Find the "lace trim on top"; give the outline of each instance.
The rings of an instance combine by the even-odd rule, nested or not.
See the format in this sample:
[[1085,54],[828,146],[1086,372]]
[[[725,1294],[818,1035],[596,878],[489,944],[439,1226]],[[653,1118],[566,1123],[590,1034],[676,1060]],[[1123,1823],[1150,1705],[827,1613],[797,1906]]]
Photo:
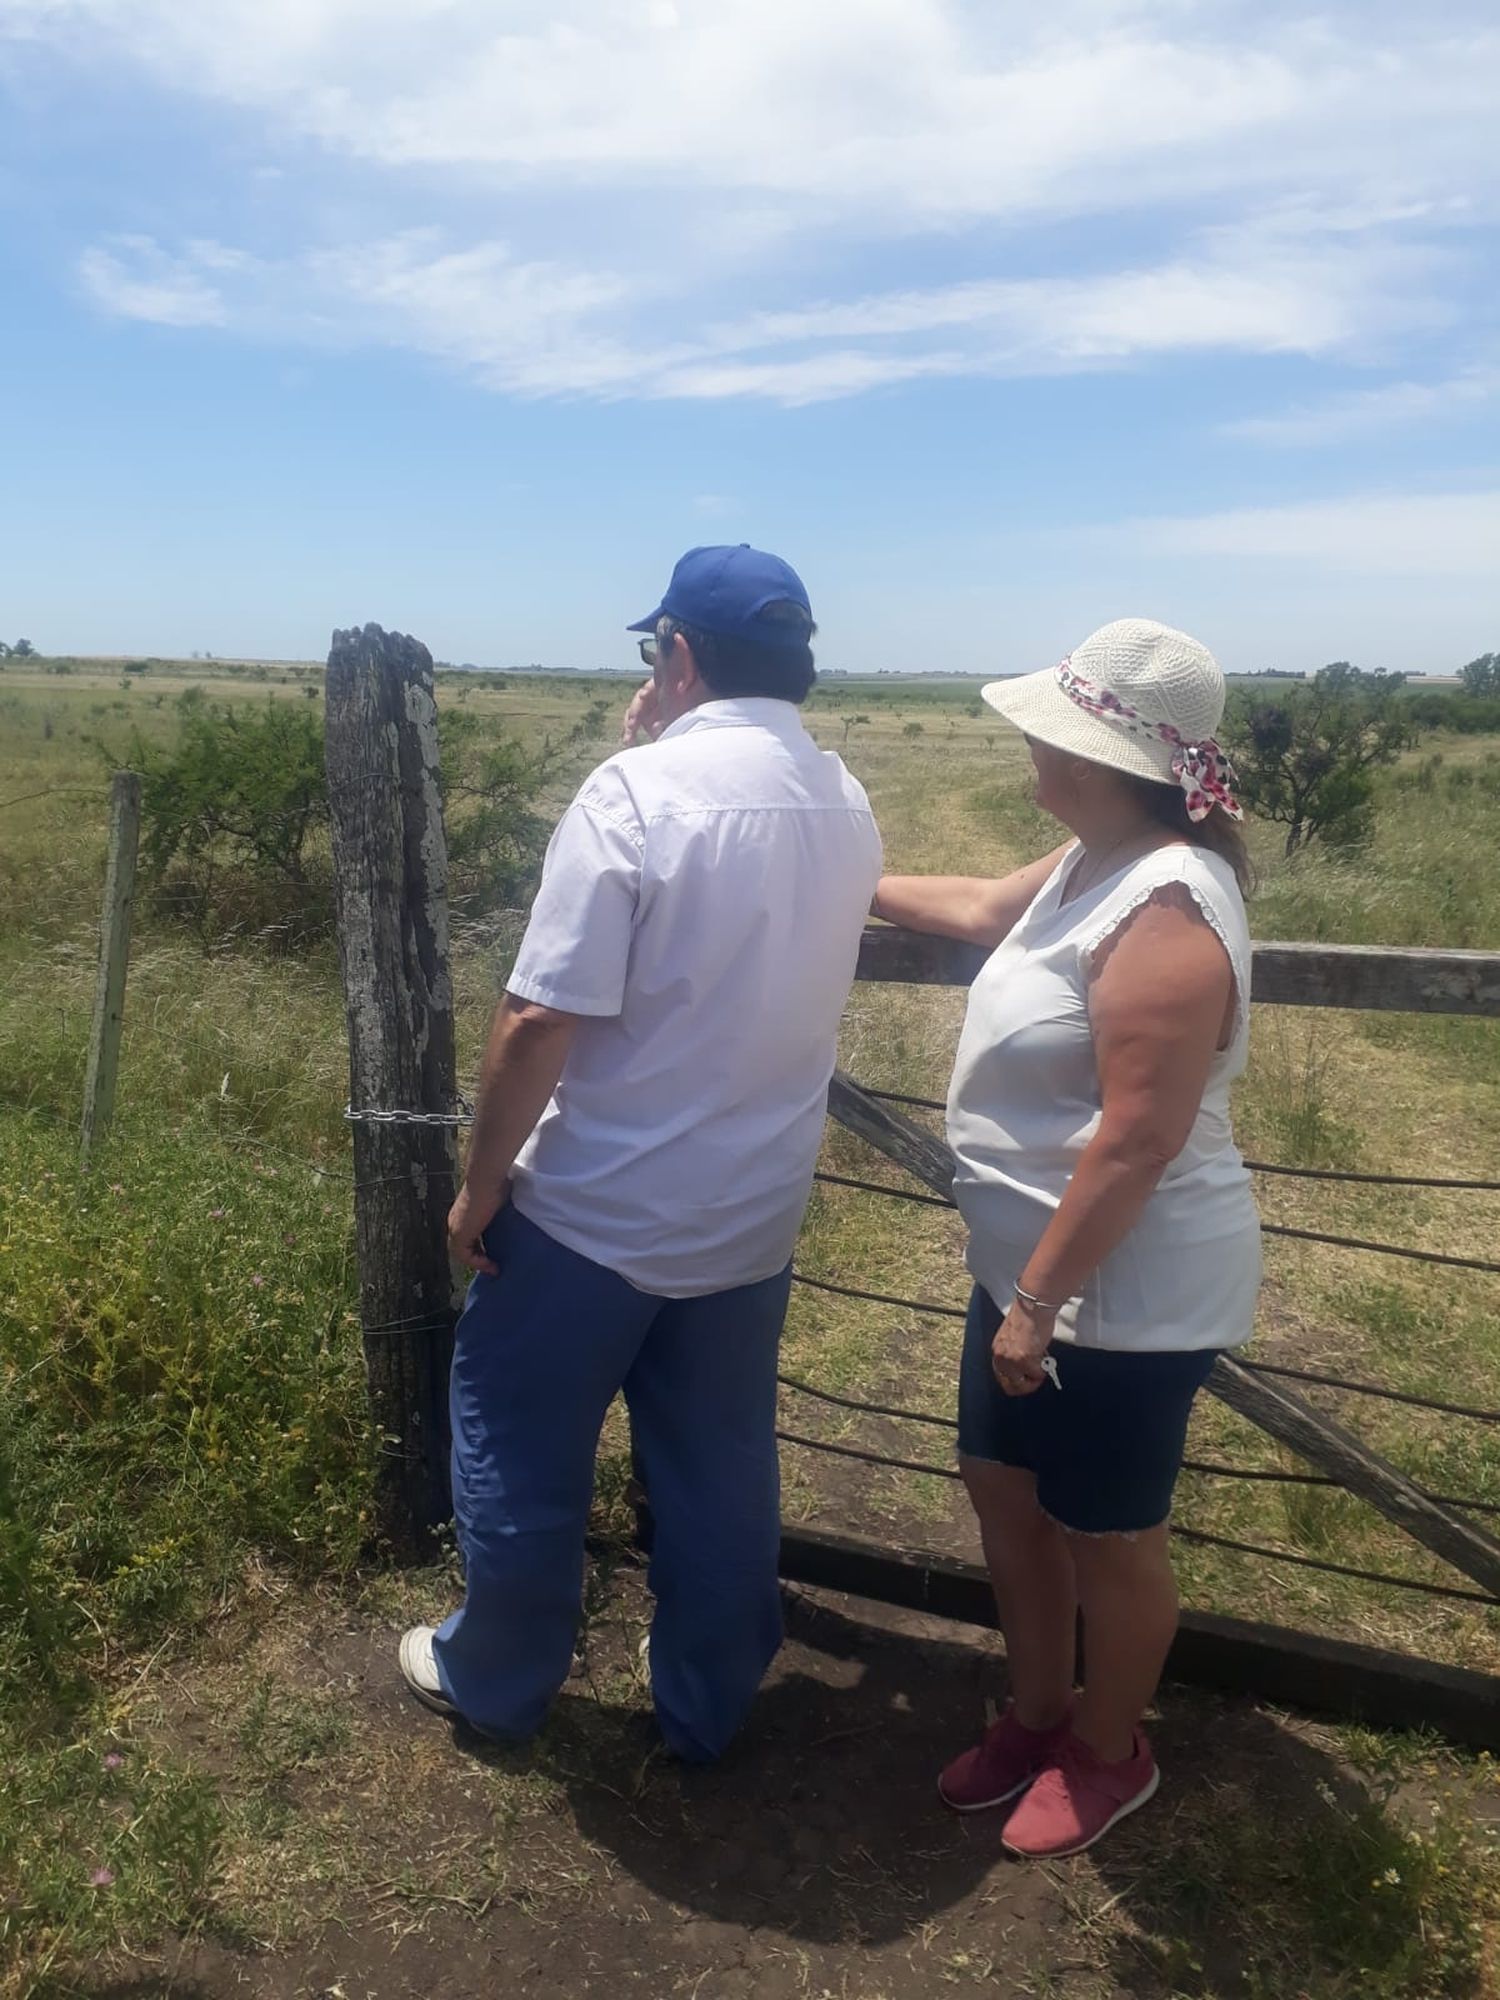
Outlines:
[[[1180,887],[1188,891],[1201,916],[1221,942],[1230,965],[1234,989],[1234,1018],[1229,1047],[1238,1039],[1246,1024],[1249,972],[1222,919],[1200,883],[1195,882],[1184,872],[1175,872],[1142,885],[1123,902],[1114,907],[1078,944],[1078,957],[1086,974],[1092,974],[1092,961],[1103,944],[1118,931],[1127,920],[1164,889]],[[1217,1054],[1228,1054],[1228,1047]]]

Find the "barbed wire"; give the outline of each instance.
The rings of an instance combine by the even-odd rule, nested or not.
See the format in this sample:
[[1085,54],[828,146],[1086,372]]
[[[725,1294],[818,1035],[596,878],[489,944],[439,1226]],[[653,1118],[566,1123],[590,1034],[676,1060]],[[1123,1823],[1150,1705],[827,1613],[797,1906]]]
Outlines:
[[816,1182],[902,1199],[918,1204],[954,1210],[957,1204],[951,1199],[932,1194],[919,1193],[883,1184],[821,1171],[813,1175]]
[[1500,1261],[1472,1258],[1332,1234],[1290,1226],[1263,1222],[1260,1229],[1264,1235],[1318,1243],[1351,1250],[1380,1254],[1452,1268],[1466,1269],[1491,1274],[1500,1274]]
[[[1172,1535],[1186,1541],[1389,1587],[1490,1607],[1500,1605],[1500,1598],[1486,1593],[1323,1560],[1260,1544],[1250,1543],[1175,1524],[1171,1524]],[[777,1429],[779,1440],[811,1451],[952,1480],[963,1477],[956,1469],[877,1453]]]
[[860,1400],[814,1386],[782,1372],[776,1378],[782,1386],[824,1403],[866,1414],[871,1414],[956,1431],[958,1427],[956,1419],[936,1414]]
[[1205,1531],[1173,1525],[1172,1533],[1180,1539],[1326,1573],[1453,1600],[1475,1603],[1492,1608],[1500,1604],[1500,1599],[1490,1594],[1322,1560],[1267,1546],[1244,1542]]
[[[1240,1365],[1253,1372],[1284,1376],[1334,1388],[1372,1396],[1485,1422],[1500,1423],[1500,1411],[1469,1406],[1390,1389],[1356,1380],[1274,1364],[1240,1360]],[[954,1318],[966,1318],[967,1309],[898,1297],[815,1278],[794,1270],[792,1282],[817,1290],[912,1311]]]
[[[1326,1182],[1469,1191],[1500,1192],[1500,1180],[1407,1175],[1310,1167],[1246,1159],[1244,1164],[1251,1172]],[[946,1113],[947,1105],[941,1101],[859,1085],[864,1094],[876,1099],[937,1113]]]
[[[1304,1229],[1293,1226],[1261,1222],[1262,1234],[1424,1262],[1451,1268],[1466,1269],[1488,1274],[1500,1274],[1500,1261],[1463,1257],[1452,1254]],[[953,1200],[933,1195],[921,1194],[887,1184],[818,1172],[815,1180],[909,1202],[951,1208],[957,1207]]]
[[83,787],[79,786],[67,787],[47,787],[0,801],[0,811],[19,805],[55,797],[95,796],[104,801],[108,796],[107,788]]
[[[781,1386],[821,1402],[859,1413],[926,1425],[956,1433],[959,1427],[957,1419],[939,1414],[873,1402],[825,1390],[782,1372],[776,1377]],[[1343,1482],[1332,1476],[1278,1469],[1227,1466],[1221,1463],[1185,1458],[1181,1469],[1198,1475],[1229,1480],[1315,1487],[1342,1487]],[[1418,1487],[1422,1497],[1435,1504],[1479,1512],[1500,1514],[1500,1501],[1437,1493]],[[940,1471],[937,1467],[921,1466],[913,1469]],[[901,1461],[905,1465],[913,1468],[913,1461]]]
[[937,1465],[874,1452],[825,1440],[814,1439],[778,1428],[775,1435],[781,1442],[819,1452],[890,1468],[956,1481],[963,1476],[956,1468]]
[[960,1319],[967,1318],[967,1308],[952,1307],[930,1302],[915,1301],[815,1278],[794,1270],[792,1276],[793,1283],[827,1293],[934,1315]]
[[1239,1365],[1253,1373],[1282,1377],[1483,1422],[1500,1424],[1500,1410],[1460,1404],[1327,1373],[1302,1369],[1288,1365],[1254,1361],[1239,1356]]

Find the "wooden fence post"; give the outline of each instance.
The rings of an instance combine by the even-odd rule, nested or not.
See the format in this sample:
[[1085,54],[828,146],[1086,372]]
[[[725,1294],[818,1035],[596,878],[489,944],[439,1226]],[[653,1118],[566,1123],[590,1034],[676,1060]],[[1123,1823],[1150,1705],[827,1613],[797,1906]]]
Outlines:
[[142,802],[142,782],[138,773],[116,770],[111,784],[111,818],[101,925],[100,954],[84,1096],[80,1144],[81,1164],[87,1168],[93,1148],[103,1137],[112,1116],[118,1072]]
[[[446,1246],[446,1218],[457,1184],[455,1039],[447,906],[447,850],[442,812],[432,660],[419,641],[371,626],[334,633],[326,676],[326,749],[339,947],[348,1025],[359,1292],[372,1413],[382,1444],[377,1485],[378,1527],[398,1554],[419,1554],[449,1515],[447,1384],[457,1292]],[[368,1114],[417,1113],[418,1118],[371,1118]]]

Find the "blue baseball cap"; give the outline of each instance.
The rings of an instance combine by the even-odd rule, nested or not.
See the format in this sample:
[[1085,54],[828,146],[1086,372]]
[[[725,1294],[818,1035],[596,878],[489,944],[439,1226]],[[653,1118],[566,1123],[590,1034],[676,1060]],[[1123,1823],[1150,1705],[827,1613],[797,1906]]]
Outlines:
[[[662,617],[670,617],[713,633],[769,645],[794,646],[806,643],[813,616],[805,586],[790,565],[773,555],[742,544],[735,546],[708,546],[691,549],[677,562],[659,607],[626,628],[635,632],[651,632]],[[793,603],[806,613],[807,622],[763,619],[766,608],[777,603]]]

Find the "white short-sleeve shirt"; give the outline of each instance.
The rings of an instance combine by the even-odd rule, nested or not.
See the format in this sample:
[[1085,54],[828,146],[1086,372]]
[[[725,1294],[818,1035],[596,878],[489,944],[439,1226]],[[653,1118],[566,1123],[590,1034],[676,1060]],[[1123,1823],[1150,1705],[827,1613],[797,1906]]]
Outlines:
[[583,1016],[557,1091],[514,1167],[513,1198],[521,1212],[560,1242],[660,1297],[696,1296],[770,1278],[789,1260],[812,1183],[839,1025],[882,860],[878,832],[864,791],[835,755],[817,748],[792,703],[760,698],[708,701],[671,726],[656,743],[617,754],[591,774],[555,829],[526,935],[506,988],[515,996]]
[[1201,1103],[1185,1145],[1157,1182],[1134,1226],[1058,1317],[1056,1339],[1125,1350],[1231,1347],[1250,1339],[1260,1275],[1259,1227],[1249,1175],[1231,1135],[1230,1092],[1247,1061],[1251,947],[1243,900],[1229,866],[1219,856],[1184,842],[1164,846],[1114,872],[1071,901],[1062,898],[1079,850],[1071,848],[973,982],[950,1090],[947,1125],[956,1164],[954,1197],[970,1232],[968,1266],[1002,1307],[1060,1201],[1103,1113],[1088,1000],[1094,959],[1105,942],[1161,887],[1181,886],[1224,946],[1234,980],[1234,1020],[1229,1042],[1212,1060]]

